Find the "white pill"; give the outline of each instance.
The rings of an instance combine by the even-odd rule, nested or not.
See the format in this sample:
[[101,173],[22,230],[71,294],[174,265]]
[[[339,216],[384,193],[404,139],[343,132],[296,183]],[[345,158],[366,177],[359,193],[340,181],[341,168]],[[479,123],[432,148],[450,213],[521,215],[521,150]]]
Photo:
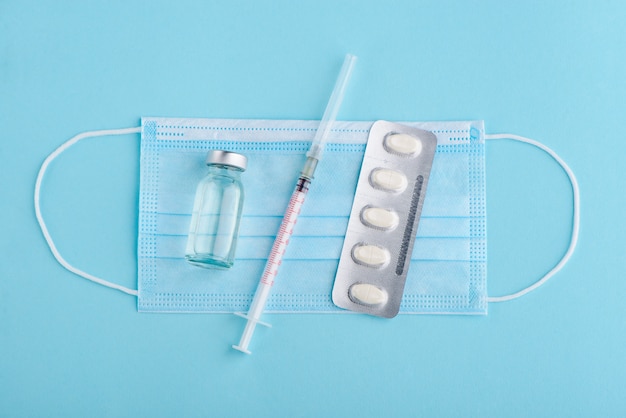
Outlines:
[[349,295],[355,302],[364,304],[369,305],[378,305],[386,303],[388,298],[387,293],[383,290],[373,285],[364,283],[358,283],[351,286],[349,290]]
[[397,226],[399,222],[399,218],[397,213],[391,210],[381,208],[373,207],[367,207],[363,209],[361,215],[361,219],[364,224],[371,227],[385,229],[393,229]]
[[398,171],[387,169],[379,168],[372,171],[370,175],[370,181],[373,186],[378,188],[395,192],[401,192],[406,189],[408,182],[406,176],[402,173]]
[[413,155],[417,155],[421,152],[422,148],[422,143],[419,139],[407,134],[391,134],[386,137],[384,144],[388,151],[397,153],[402,154]]
[[361,264],[373,267],[381,267],[387,264],[390,258],[390,254],[388,250],[384,248],[373,245],[363,244],[358,244],[352,249],[352,254],[355,261]]

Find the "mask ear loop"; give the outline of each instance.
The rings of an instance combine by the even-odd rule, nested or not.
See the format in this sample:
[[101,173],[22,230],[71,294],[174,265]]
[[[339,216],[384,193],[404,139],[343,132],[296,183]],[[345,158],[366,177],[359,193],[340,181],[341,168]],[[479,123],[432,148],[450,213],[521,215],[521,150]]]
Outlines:
[[138,291],[102,279],[85,272],[69,264],[61,255],[57,249],[52,239],[41,214],[40,203],[40,192],[42,180],[49,165],[54,159],[64,151],[79,141],[86,138],[102,136],[132,134],[141,132],[141,127],[92,131],[79,134],[67,141],[60,146],[46,158],[40,168],[35,185],[34,196],[34,204],[36,217],[45,239],[55,259],[65,268],[71,272],[89,280],[104,286],[112,288],[134,296],[138,296]]
[[580,218],[580,205],[579,188],[577,180],[573,172],[569,167],[552,149],[537,141],[517,135],[511,134],[494,134],[485,136],[485,140],[509,139],[530,144],[544,151],[552,157],[563,169],[567,175],[571,184],[573,193],[573,214],[572,229],[569,246],[565,254],[555,266],[550,271],[537,281],[531,285],[515,293],[507,295],[487,298],[487,302],[503,302],[518,298],[534,290],[542,285],[563,268],[563,267],[569,260],[574,252],[578,241]]

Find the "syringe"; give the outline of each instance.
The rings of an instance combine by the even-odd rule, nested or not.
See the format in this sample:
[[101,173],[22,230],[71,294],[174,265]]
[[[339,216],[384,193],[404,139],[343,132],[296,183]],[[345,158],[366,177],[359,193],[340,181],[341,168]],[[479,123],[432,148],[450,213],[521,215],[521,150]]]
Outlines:
[[328,135],[335,120],[340,106],[344,96],[347,83],[350,77],[356,60],[356,55],[347,54],[326,108],[309,150],[306,154],[307,158],[290,200],[273,245],[261,278],[256,290],[252,303],[247,314],[237,314],[247,319],[246,325],[239,344],[231,347],[248,354],[252,353],[247,349],[257,324],[271,326],[260,319],[276,277],[284,254],[306,196],[310,184],[314,176],[314,172],[321,157]]

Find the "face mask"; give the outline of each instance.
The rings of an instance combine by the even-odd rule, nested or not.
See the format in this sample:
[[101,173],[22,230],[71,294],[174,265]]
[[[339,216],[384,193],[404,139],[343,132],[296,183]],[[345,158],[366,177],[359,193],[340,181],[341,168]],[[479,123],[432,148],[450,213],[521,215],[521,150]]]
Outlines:
[[[140,128],[85,133],[73,138],[50,155],[43,164],[36,183],[35,198],[36,215],[46,239],[55,257],[67,269],[90,280],[138,296],[138,310],[144,312],[236,312],[248,309],[287,204],[318,123],[314,121],[276,121],[144,118]],[[578,234],[578,187],[573,173],[555,153],[537,142],[513,135],[484,136],[483,122],[434,122],[406,124],[435,133],[438,144],[399,313],[434,313],[487,314],[487,303],[516,298],[543,284],[567,262],[574,250]],[[39,192],[46,167],[63,150],[85,137],[140,132],[141,137],[138,249],[138,290],[129,289],[98,278],[69,265],[57,251],[44,223],[39,206]],[[488,297],[486,281],[485,139],[508,138],[530,143],[549,153],[568,172],[574,192],[574,221],[570,245],[563,259],[542,279],[520,292],[502,297]],[[371,122],[336,122],[312,184],[266,308],[266,312],[345,312],[332,304],[331,292]],[[232,151],[248,156],[248,167],[244,176],[245,200],[234,267],[225,271],[200,269],[185,262],[184,253],[196,186],[206,172],[204,159],[211,148]]]

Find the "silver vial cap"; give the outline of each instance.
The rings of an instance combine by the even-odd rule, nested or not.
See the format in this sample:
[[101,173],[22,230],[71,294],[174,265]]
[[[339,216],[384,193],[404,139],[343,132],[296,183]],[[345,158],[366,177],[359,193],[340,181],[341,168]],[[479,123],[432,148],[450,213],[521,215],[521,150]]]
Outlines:
[[212,164],[220,164],[234,167],[245,171],[247,167],[247,157],[241,154],[233,152],[220,150],[212,150],[207,153],[206,163],[207,165]]

